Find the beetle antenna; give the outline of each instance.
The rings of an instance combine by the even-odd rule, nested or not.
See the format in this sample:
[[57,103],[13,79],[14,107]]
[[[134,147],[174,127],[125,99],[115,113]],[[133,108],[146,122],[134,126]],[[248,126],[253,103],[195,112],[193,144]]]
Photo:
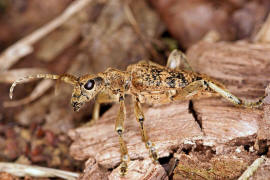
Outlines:
[[19,79],[14,82],[13,83],[11,87],[10,86],[10,91],[9,96],[11,100],[13,96],[13,92],[16,85],[19,84],[27,82],[28,80],[35,79],[47,79],[60,80],[72,85],[75,85],[77,82],[77,78],[75,76],[67,74],[62,75],[46,74],[36,74],[38,75],[33,75],[24,77]]
[[61,81],[63,81],[69,84],[75,85],[77,83],[78,79],[78,78],[72,75],[68,74],[62,74],[61,76],[60,74],[56,82],[55,89],[55,93],[57,94],[59,87]]

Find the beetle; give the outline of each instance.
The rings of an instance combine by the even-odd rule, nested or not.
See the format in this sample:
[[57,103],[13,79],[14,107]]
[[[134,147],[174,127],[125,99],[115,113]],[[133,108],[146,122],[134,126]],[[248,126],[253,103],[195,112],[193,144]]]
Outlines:
[[[120,106],[115,124],[115,130],[118,135],[119,139],[121,155],[120,174],[125,175],[127,171],[129,159],[127,147],[123,139],[124,123],[126,112],[124,100],[126,95],[131,95],[134,102],[134,110],[136,118],[140,125],[142,140],[149,151],[150,156],[156,163],[158,160],[158,154],[154,143],[148,137],[144,124],[145,118],[140,104],[145,103],[153,104],[168,103],[180,100],[190,100],[190,99],[220,95],[235,105],[248,108],[259,107],[263,102],[265,96],[261,97],[255,102],[248,102],[240,99],[229,92],[222,83],[204,74],[197,73],[192,70],[187,61],[185,54],[177,50],[173,50],[168,59],[167,66],[163,66],[150,61],[143,60],[135,64],[129,65],[125,71],[121,71],[116,69],[110,68],[103,72],[96,74],[88,74],[78,77],[68,74],[59,75],[47,74],[39,74],[22,78],[14,82],[10,89],[10,98],[12,99],[14,89],[16,85],[30,79],[52,79],[64,82],[70,84],[74,87],[71,99],[71,104],[74,111],[79,111],[82,106],[87,102],[96,97],[93,113],[93,122],[99,118],[100,103],[105,103],[118,102]],[[181,64],[184,68],[180,69]]]

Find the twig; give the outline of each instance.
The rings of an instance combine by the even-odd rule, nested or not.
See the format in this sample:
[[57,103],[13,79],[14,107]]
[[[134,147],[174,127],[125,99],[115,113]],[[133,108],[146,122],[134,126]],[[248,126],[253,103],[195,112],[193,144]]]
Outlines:
[[246,170],[239,178],[238,180],[246,180],[250,178],[253,174],[265,160],[265,157],[263,156],[259,158],[254,161]]
[[91,0],[77,0],[70,4],[66,10],[59,16],[47,24],[43,26],[29,35],[18,41],[3,52],[0,56],[0,71],[3,71],[8,69],[14,64],[21,58],[33,52],[33,44],[35,43],[48,34],[60,26],[72,16],[76,13],[82,10],[87,4],[91,2]]
[[123,5],[125,16],[126,14],[127,19],[131,25],[135,32],[139,37],[139,38],[142,42],[144,46],[145,46],[155,59],[160,60],[160,57],[157,52],[153,47],[151,43],[152,43],[151,40],[150,40],[143,35],[135,17],[134,16],[132,11],[129,5],[129,3],[128,1],[124,1],[124,5]]
[[253,40],[255,42],[265,43],[269,43],[270,41],[270,14],[269,14],[265,22],[262,26],[261,28],[255,36]]
[[35,166],[25,165],[13,163],[2,163],[4,162],[0,163],[0,171],[9,173],[13,175],[18,176],[20,177],[30,175],[28,176],[39,177],[58,177],[69,180],[74,180],[78,178],[80,174],[66,171],[49,168]]
[[221,38],[219,32],[215,31],[216,30],[212,30],[208,32],[202,39],[202,41],[211,43],[218,42]]

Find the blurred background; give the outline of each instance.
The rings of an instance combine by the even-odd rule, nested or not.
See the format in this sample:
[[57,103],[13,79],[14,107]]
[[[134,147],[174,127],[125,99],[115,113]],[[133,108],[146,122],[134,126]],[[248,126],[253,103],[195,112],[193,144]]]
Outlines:
[[[270,10],[270,0],[264,0],[164,0],[57,0],[0,0],[0,129],[0,161],[32,164],[77,172],[81,172],[83,168],[83,162],[76,161],[69,155],[68,150],[71,141],[65,132],[87,122],[91,119],[91,115],[93,103],[89,103],[78,113],[74,113],[70,105],[70,99],[72,87],[64,84],[60,85],[57,96],[54,90],[54,82],[44,80],[31,82],[24,85],[18,85],[15,89],[14,100],[10,102],[8,94],[10,86],[13,81],[27,75],[41,73],[52,73],[57,74],[70,73],[78,76],[89,73],[95,73],[103,71],[110,67],[117,68],[123,70],[129,65],[143,59],[148,59],[164,65],[171,50],[177,48],[185,51],[193,45],[197,43],[210,31],[216,31],[224,41],[251,40],[265,21]],[[110,105],[102,106],[102,113],[109,109]]]

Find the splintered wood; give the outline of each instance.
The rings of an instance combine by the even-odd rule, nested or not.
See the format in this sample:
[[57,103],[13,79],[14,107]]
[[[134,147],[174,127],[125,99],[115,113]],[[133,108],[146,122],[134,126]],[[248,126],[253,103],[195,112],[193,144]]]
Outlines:
[[[188,102],[181,102],[183,103],[174,104],[169,106],[153,107],[144,108],[146,118],[145,125],[153,142],[155,142],[158,149],[160,157],[166,157],[170,155],[185,138],[189,138],[203,136],[198,124],[194,120],[192,115],[188,111]],[[88,158],[95,159],[99,164],[107,169],[115,168],[120,162],[120,154],[119,150],[118,137],[114,130],[114,122],[117,116],[118,105],[116,105],[103,115],[93,127],[81,127],[69,133],[72,139],[76,140],[71,147],[71,154],[77,159],[84,160]],[[141,161],[136,162],[136,166],[130,166],[129,169],[128,174],[136,174],[136,178],[149,179],[149,173],[166,173],[160,164],[153,165],[151,162],[149,165],[149,154],[141,140],[139,124],[136,120],[133,111],[132,106],[128,106],[127,111],[127,118],[125,125],[124,138],[127,144],[129,151],[130,158],[133,160],[137,159]],[[118,169],[115,169],[110,176],[118,176]],[[145,167],[138,173],[137,166],[139,166]],[[160,109],[164,109],[165,111],[160,111]],[[129,175],[126,176],[131,178]]]
[[[239,177],[258,155],[256,152],[261,152],[262,145],[256,146],[256,142],[262,140],[267,140],[270,138],[266,131],[261,131],[261,129],[267,129],[264,118],[268,118],[262,109],[247,109],[235,107],[221,98],[209,98],[207,99],[193,100],[192,104],[186,101],[173,103],[165,105],[144,106],[145,118],[145,124],[151,140],[156,144],[161,161],[161,165],[150,163],[149,154],[141,139],[139,125],[136,121],[133,110],[133,105],[127,104],[127,118],[125,124],[124,139],[127,144],[131,160],[128,173],[125,178],[130,179],[167,179],[168,175],[165,167],[173,156],[179,158],[179,163],[174,173],[175,179],[182,179],[194,177],[213,178],[235,178]],[[270,65],[269,59],[270,45],[249,44],[245,42],[241,42],[233,44],[222,42],[218,43],[200,42],[189,50],[187,55],[191,65],[197,72],[204,73],[222,81],[230,91],[244,99],[253,100],[257,97],[264,95],[265,88],[269,82],[270,73],[269,69]],[[119,176],[117,167],[120,162],[120,155],[117,135],[114,131],[114,123],[118,109],[118,105],[114,105],[111,109],[104,114],[96,123],[90,127],[82,127],[69,132],[70,137],[74,140],[70,150],[73,157],[80,160],[87,160],[93,163],[86,163],[86,169],[81,177],[83,179],[97,177],[95,171],[99,173],[98,179],[106,178],[113,179]],[[224,163],[223,165],[215,161],[221,158]],[[259,132],[261,139],[255,139]],[[240,168],[234,168],[235,164],[239,164]],[[187,158],[182,158],[184,151]],[[196,167],[198,168],[188,168],[187,165]],[[227,170],[222,171],[224,164]],[[207,161],[207,165],[200,164]],[[211,166],[213,171],[207,170]],[[207,154],[203,158],[201,154]],[[198,172],[204,172],[203,176]],[[167,158],[166,163],[162,160]],[[233,157],[237,159],[230,159]]]

